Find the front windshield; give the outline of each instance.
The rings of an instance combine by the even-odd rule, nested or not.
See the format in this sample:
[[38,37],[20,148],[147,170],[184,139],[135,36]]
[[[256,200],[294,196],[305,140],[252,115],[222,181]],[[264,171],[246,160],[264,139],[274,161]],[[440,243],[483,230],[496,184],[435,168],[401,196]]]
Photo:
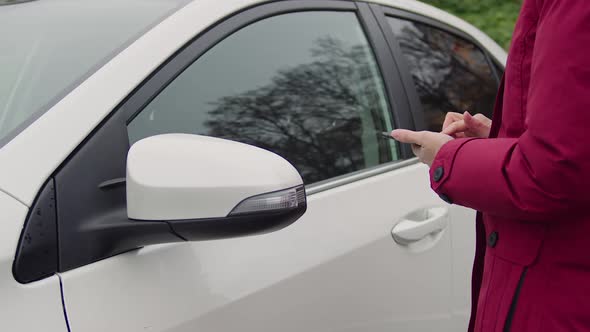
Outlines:
[[0,92],[0,147],[52,106],[112,57],[150,28],[191,0],[38,0],[27,2],[19,0],[0,0]]

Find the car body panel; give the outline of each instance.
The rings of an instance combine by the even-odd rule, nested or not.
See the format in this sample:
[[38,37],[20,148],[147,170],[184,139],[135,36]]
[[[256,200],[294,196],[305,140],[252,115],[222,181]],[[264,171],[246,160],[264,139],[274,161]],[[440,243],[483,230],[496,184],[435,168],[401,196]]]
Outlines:
[[[64,297],[72,330],[89,331],[142,331],[147,328],[151,331],[278,331],[322,330],[339,331],[414,331],[447,330],[466,321],[465,317],[453,317],[450,313],[451,291],[451,234],[448,229],[439,236],[412,247],[401,246],[393,241],[390,231],[406,214],[425,206],[448,206],[428,189],[427,166],[412,163],[393,171],[311,195],[306,214],[294,224],[278,232],[253,237],[148,247],[63,273]],[[397,186],[409,189],[402,191],[389,190]],[[375,192],[385,193],[376,197]]]
[[12,266],[23,223],[29,210],[26,206],[4,193],[0,192],[0,208],[2,227],[0,235],[0,331],[68,331],[61,301],[60,281],[57,275],[35,282],[26,285],[20,284],[15,280],[12,274]]

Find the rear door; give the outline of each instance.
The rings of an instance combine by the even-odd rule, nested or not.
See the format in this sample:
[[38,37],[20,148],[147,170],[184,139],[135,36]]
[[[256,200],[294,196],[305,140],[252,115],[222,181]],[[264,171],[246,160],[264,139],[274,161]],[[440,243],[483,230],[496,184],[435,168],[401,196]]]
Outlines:
[[[124,190],[98,188],[103,180],[124,178],[125,153],[131,143],[156,134],[174,132],[202,134],[241,141],[274,151],[292,162],[304,178],[309,196],[307,214],[288,229],[261,236],[196,243],[152,246],[62,271],[65,306],[72,330],[89,331],[319,331],[451,331],[451,240],[449,207],[429,189],[427,167],[412,159],[409,149],[379,135],[398,127],[415,128],[416,122],[397,66],[388,44],[368,4],[339,1],[281,1],[252,7],[232,16],[206,32],[195,31],[196,39],[175,55],[130,96],[101,127],[96,130],[55,175],[60,211],[94,211],[90,214],[63,215],[71,225],[81,218],[110,218],[109,207],[124,208]],[[202,1],[201,11],[209,10],[216,1]]]
[[[397,60],[417,126],[424,129],[437,132],[441,130],[446,113],[451,112],[461,113],[468,111],[472,114],[480,113],[491,119],[499,82],[502,73],[496,69],[504,68],[478,41],[459,29],[429,17],[385,6],[370,5],[383,30]],[[475,211],[454,205],[450,207],[451,223],[449,227],[452,237],[452,303],[453,331],[465,330],[470,313],[471,273],[475,243]]]

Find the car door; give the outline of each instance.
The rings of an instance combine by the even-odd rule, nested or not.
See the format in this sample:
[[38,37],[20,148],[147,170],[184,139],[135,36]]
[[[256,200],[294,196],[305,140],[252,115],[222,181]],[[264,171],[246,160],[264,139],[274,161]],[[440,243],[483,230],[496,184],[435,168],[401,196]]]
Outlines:
[[[429,189],[427,169],[410,156],[409,149],[379,135],[398,127],[413,128],[416,122],[391,50],[368,4],[338,1],[283,1],[255,6],[235,14],[195,38],[147,79],[73,154],[54,175],[56,187],[60,233],[83,218],[109,218],[111,210],[125,207],[124,189],[117,180],[125,177],[125,154],[130,144],[149,136],[173,132],[208,135],[254,144],[279,154],[291,162],[303,176],[308,194],[308,211],[298,222],[279,232],[253,237],[192,243],[150,246],[97,261],[70,254],[74,263],[60,262],[65,310],[72,331],[278,331],[322,330],[345,331],[452,331],[451,301],[452,295],[450,208]],[[59,243],[63,251],[75,238],[70,237]],[[202,11],[213,4],[203,1]]]
[[[404,80],[412,108],[416,113],[422,128],[436,132],[441,130],[446,113],[452,112],[462,113],[467,110],[472,114],[480,113],[491,119],[499,82],[504,66],[497,60],[477,41],[459,29],[435,19],[390,7],[373,4],[371,7],[384,31],[399,64],[402,79]],[[454,324],[454,330],[465,330],[469,318],[471,303],[471,271],[473,260],[475,241],[475,211],[452,204],[450,212],[452,222],[449,227],[452,235],[452,313]]]

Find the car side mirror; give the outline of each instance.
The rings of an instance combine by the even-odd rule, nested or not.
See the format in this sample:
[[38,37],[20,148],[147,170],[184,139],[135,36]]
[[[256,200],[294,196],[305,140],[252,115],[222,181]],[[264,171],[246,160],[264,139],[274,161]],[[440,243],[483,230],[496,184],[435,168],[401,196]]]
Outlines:
[[291,164],[276,154],[250,145],[210,137],[181,134],[167,134],[150,137],[137,142],[128,150],[126,178],[97,183],[96,191],[103,197],[111,197],[118,202],[122,198],[108,191],[125,182],[127,203],[101,209],[98,213],[69,226],[68,232],[62,231],[60,239],[69,249],[62,254],[58,252],[57,213],[55,207],[55,185],[53,178],[44,185],[32,210],[37,212],[29,215],[22,234],[37,234],[45,231],[47,236],[33,236],[34,243],[21,240],[14,263],[13,272],[16,280],[24,284],[58,273],[63,272],[148,245],[199,240],[208,240],[250,235],[274,231],[290,225],[306,212],[306,196],[301,177]]
[[289,162],[274,153],[249,145],[227,140],[203,136],[183,134],[165,134],[146,138],[135,143],[128,152],[126,181],[127,191],[127,212],[129,220],[137,222],[166,222],[175,234],[188,241],[226,238],[274,231],[291,224],[304,214],[306,207],[306,197],[301,176]]

